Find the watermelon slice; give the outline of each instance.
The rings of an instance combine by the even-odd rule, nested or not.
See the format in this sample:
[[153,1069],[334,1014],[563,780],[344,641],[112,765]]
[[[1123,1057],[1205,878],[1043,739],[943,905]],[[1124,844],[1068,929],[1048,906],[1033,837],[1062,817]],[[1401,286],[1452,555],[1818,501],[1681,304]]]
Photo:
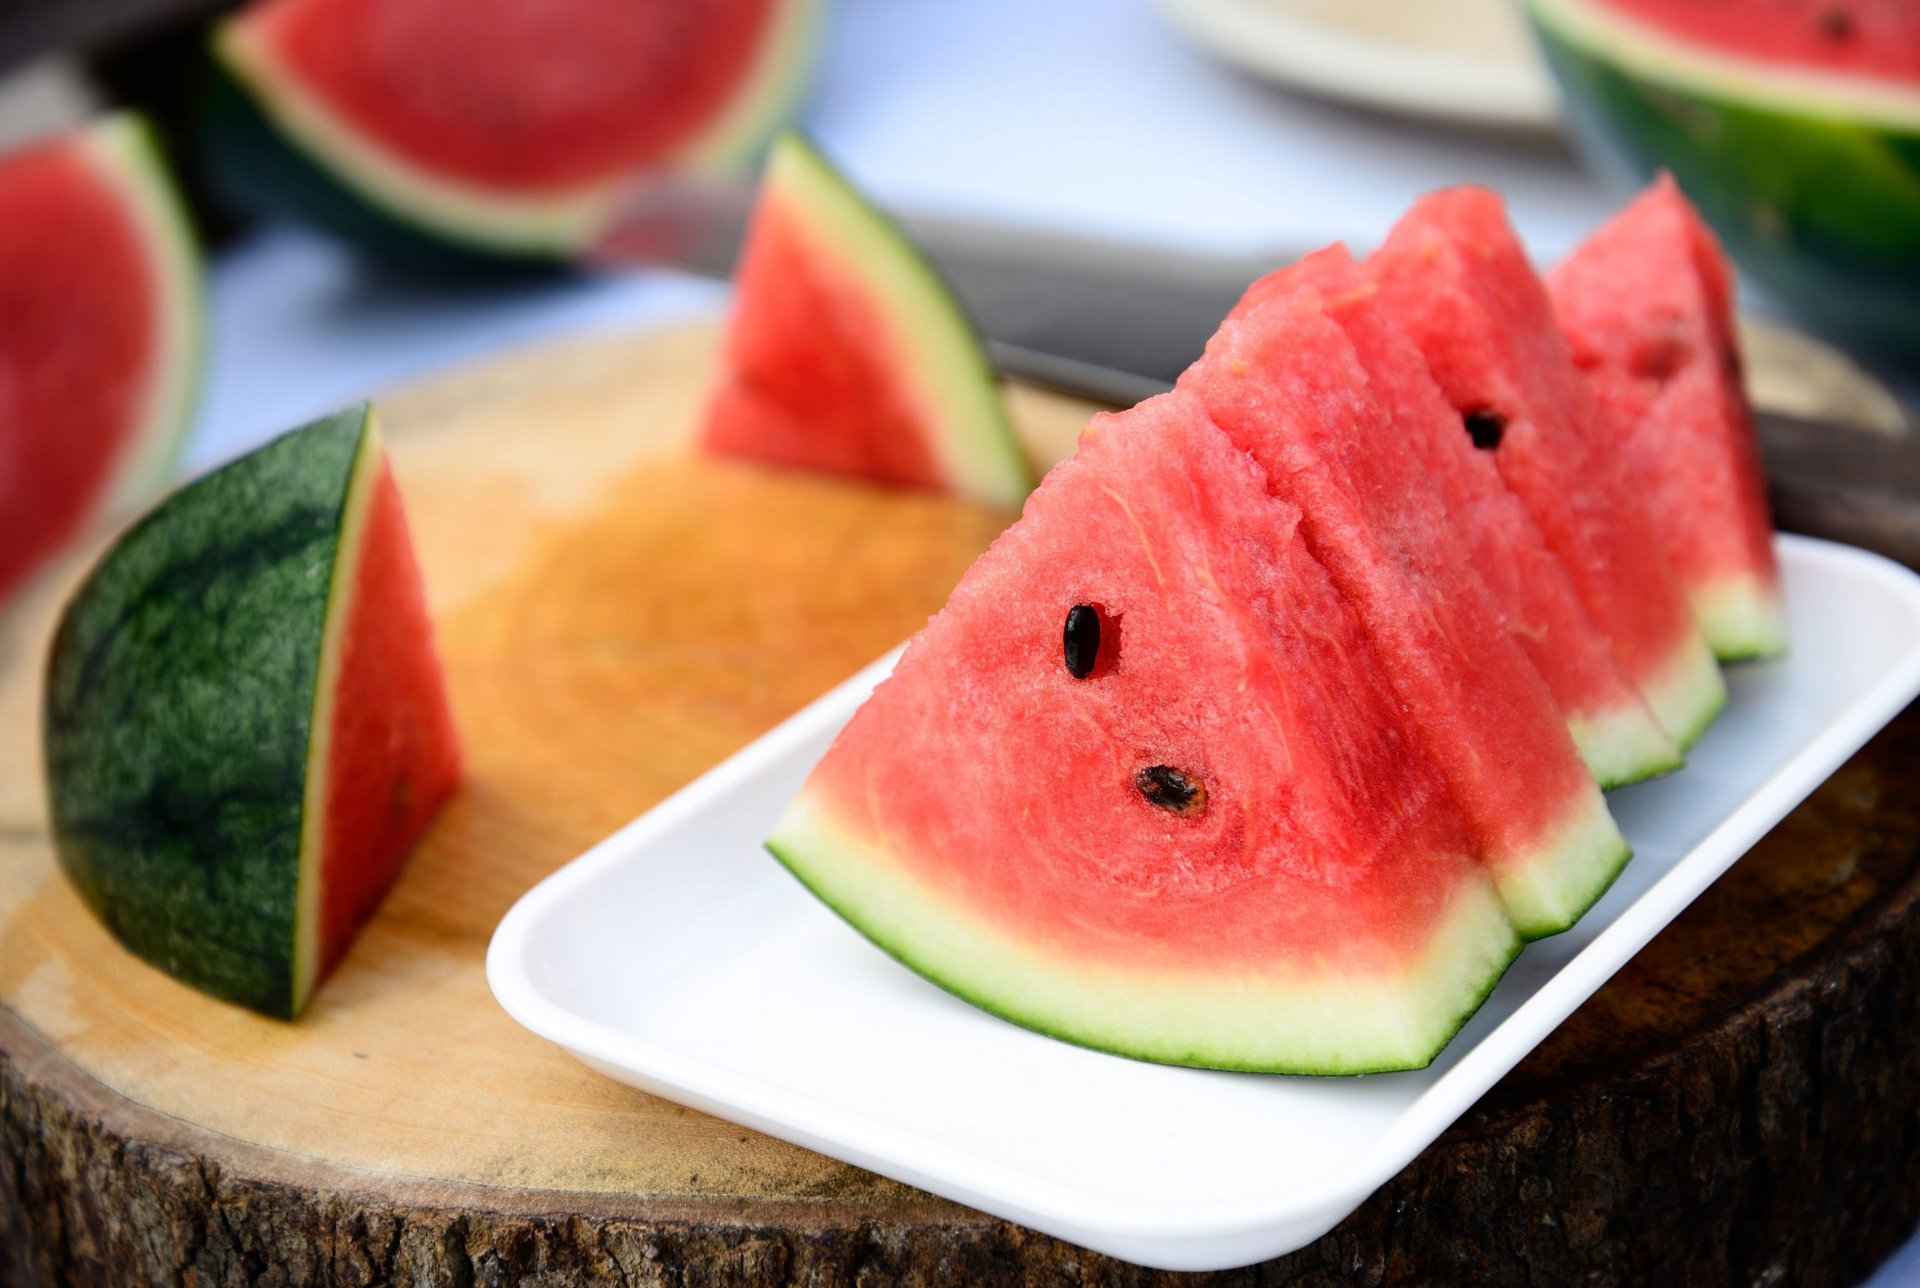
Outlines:
[[1012,1021],[1077,1043],[1142,1059],[1219,1068],[1340,1074],[1424,1066],[1479,1004],[1520,946],[1440,774],[1413,731],[1357,618],[1296,533],[1299,509],[1269,492],[1265,473],[1212,423],[1194,394],[1179,390],[1094,422],[1075,457],[1055,468],[820,761],[768,846],[816,894],[881,948],[950,991]]
[[84,899],[131,951],[196,988],[275,1016],[295,1016],[343,955],[459,775],[459,753],[397,488],[365,404],[291,433],[177,492],[120,539],[68,604],[52,648],[44,715],[45,754],[59,859]]
[[904,486],[942,490],[1005,509],[1016,509],[1033,485],[977,334],[937,272],[902,233],[805,141],[790,132],[776,141],[736,280],[736,299],[703,442],[709,452]]
[[0,604],[46,561],[106,512],[126,506],[158,486],[174,462],[189,415],[201,348],[201,294],[197,252],[152,136],[142,119],[123,114],[0,159]]
[[1729,271],[1716,242],[1669,176],[1664,176],[1559,265],[1548,278],[1553,304],[1577,366],[1588,374],[1631,487],[1645,499],[1708,641],[1722,660],[1780,655],[1786,648],[1786,626],[1763,468],[1743,387]]
[[1547,684],[1588,767],[1603,788],[1616,786],[1679,768],[1681,758],[1585,608],[1565,570],[1518,499],[1506,488],[1490,455],[1475,450],[1410,338],[1380,303],[1378,290],[1344,247],[1334,245],[1256,281],[1233,312],[1237,318],[1271,300],[1308,287],[1319,291],[1322,311],[1343,328],[1364,370],[1372,394],[1383,406],[1442,505],[1446,527],[1493,598],[1497,614]]
[[1576,139],[1616,169],[1645,178],[1670,168],[1754,279],[1822,328],[1850,338],[1916,350],[1920,343],[1920,95],[1920,6],[1900,0],[1528,0],[1539,41],[1563,88]]
[[1474,443],[1491,453],[1503,480],[1527,509],[1669,737],[1683,749],[1692,744],[1725,704],[1725,684],[1636,494],[1629,489],[1585,381],[1571,363],[1545,294],[1508,222],[1496,193],[1463,186],[1427,195],[1415,204],[1368,263],[1385,302],[1407,326]]
[[1226,321],[1179,383],[1199,396],[1214,422],[1265,469],[1270,492],[1299,508],[1300,522],[1283,539],[1303,542],[1356,612],[1414,729],[1456,796],[1517,931],[1530,939],[1568,929],[1614,879],[1630,854],[1543,681],[1504,627],[1484,584],[1469,566],[1430,479],[1368,385],[1368,377],[1344,331],[1321,311],[1319,292],[1310,289],[1275,297]]
[[222,78],[207,149],[225,184],[253,204],[287,210],[381,249],[432,256],[437,250],[532,258],[571,257],[597,238],[622,192],[650,174],[730,171],[756,154],[792,106],[812,61],[820,0],[546,0],[536,5],[475,5],[446,0],[265,0],[248,6],[218,29],[213,48]]

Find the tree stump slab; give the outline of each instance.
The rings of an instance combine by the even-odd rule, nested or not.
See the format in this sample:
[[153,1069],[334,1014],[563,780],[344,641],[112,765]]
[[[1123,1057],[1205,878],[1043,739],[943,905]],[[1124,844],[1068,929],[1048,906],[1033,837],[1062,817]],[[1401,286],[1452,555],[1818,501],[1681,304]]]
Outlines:
[[[57,871],[48,835],[37,740],[40,670],[55,613],[86,560],[46,579],[0,623],[0,1280],[21,1284],[924,1284],[1851,1283],[1866,1273],[1920,1220],[1920,711],[1907,711],[1746,857],[1413,1164],[1316,1245],[1256,1268],[1193,1277],[1153,1272],[1105,1258],[612,1082],[517,1027],[486,991],[484,949],[500,916],[534,882],[915,630],[1006,520],[956,503],[692,460],[683,450],[710,368],[713,331],[698,327],[591,339],[513,356],[403,391],[385,404],[394,459],[421,555],[471,771],[376,918],[299,1023],[273,1022],[196,994],[129,957],[91,917]],[[1036,459],[1069,451],[1086,406],[1014,388],[1015,416]]]

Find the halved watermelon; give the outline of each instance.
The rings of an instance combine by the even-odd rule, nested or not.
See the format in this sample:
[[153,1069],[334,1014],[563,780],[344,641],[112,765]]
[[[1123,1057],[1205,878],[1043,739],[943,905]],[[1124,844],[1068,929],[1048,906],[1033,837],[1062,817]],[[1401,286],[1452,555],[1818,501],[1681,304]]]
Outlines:
[[283,208],[383,249],[432,253],[437,247],[513,257],[570,257],[598,236],[622,192],[652,174],[735,169],[758,151],[792,106],[811,65],[821,0],[545,0],[539,4],[469,4],[446,0],[259,0],[222,25],[213,43],[223,94],[211,118],[210,153],[226,184],[254,203]]
[[1576,365],[1588,375],[1631,488],[1644,499],[1710,644],[1722,660],[1779,655],[1786,648],[1786,625],[1763,467],[1744,389],[1728,268],[1714,239],[1669,176],[1665,176],[1607,223],[1548,275],[1549,292]]
[[201,350],[201,286],[197,251],[151,133],[140,117],[120,115],[0,159],[0,604],[48,559],[107,511],[126,506],[159,486],[175,460],[192,404]]
[[1616,877],[1630,854],[1541,677],[1505,629],[1484,584],[1473,571],[1432,481],[1370,387],[1368,375],[1344,331],[1321,311],[1319,292],[1309,288],[1270,298],[1229,318],[1178,384],[1199,396],[1212,420],[1263,467],[1270,492],[1300,509],[1300,528],[1282,533],[1286,541],[1302,540],[1355,611],[1413,728],[1453,792],[1516,929],[1530,939],[1569,928]]
[[1503,481],[1523,503],[1666,732],[1682,749],[1692,745],[1725,703],[1725,683],[1638,497],[1628,486],[1584,379],[1572,365],[1543,286],[1532,270],[1494,192],[1465,186],[1427,195],[1417,202],[1367,263],[1387,305],[1408,328],[1472,441],[1492,455]]
[[1525,508],[1503,483],[1489,454],[1475,450],[1411,339],[1379,301],[1379,291],[1344,247],[1333,245],[1256,281],[1233,312],[1238,317],[1269,300],[1308,287],[1319,291],[1322,310],[1343,329],[1365,371],[1370,391],[1392,418],[1394,434],[1405,442],[1441,503],[1449,529],[1493,599],[1499,618],[1546,682],[1590,771],[1603,787],[1618,786],[1679,768],[1682,758],[1625,672]]
[[68,604],[51,651],[43,731],[55,837],[62,866],[90,906],[130,950],[196,988],[275,1016],[295,1016],[342,955],[459,776],[459,752],[398,491],[365,404],[293,432],[177,492],[118,540]]
[[1528,0],[1536,31],[1565,92],[1576,137],[1590,150],[1643,179],[1669,168],[1755,279],[1818,326],[1846,337],[1915,349],[1920,341],[1920,92],[1920,5],[1894,0]]
[[941,490],[1001,508],[1016,509],[1033,485],[979,338],[940,275],[901,232],[803,139],[789,132],[774,145],[736,280],[736,296],[702,444],[709,452],[905,486]]
[[1077,1043],[1142,1059],[1219,1068],[1340,1074],[1424,1066],[1483,999],[1520,946],[1438,769],[1415,734],[1357,617],[1298,535],[1299,509],[1269,492],[1266,474],[1212,423],[1195,395],[1180,389],[1090,426],[1075,457],[1056,467],[834,743],[770,838],[769,847],[817,895],[881,948],[948,990],[1012,1021]]

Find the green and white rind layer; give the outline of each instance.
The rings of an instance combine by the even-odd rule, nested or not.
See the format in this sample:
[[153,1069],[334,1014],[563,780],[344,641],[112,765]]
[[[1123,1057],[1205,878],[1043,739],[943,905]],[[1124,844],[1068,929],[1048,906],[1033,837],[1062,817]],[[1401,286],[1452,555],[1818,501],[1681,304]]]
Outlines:
[[167,480],[178,458],[195,402],[204,349],[204,304],[200,257],[185,207],[173,184],[156,136],[145,117],[119,112],[89,127],[82,148],[102,179],[121,196],[124,208],[136,224],[162,312],[157,321],[158,350],[137,428],[124,441],[124,456],[116,462],[104,499],[107,510],[122,513],[148,498]]
[[951,993],[1024,1027],[1090,1048],[1154,1062],[1243,1071],[1344,1075],[1425,1067],[1483,1002],[1522,945],[1488,886],[1464,886],[1445,924],[1421,956],[1394,976],[1295,973],[1280,965],[1251,964],[1237,973],[1177,973],[1068,959],[1014,936],[919,885],[887,854],[843,831],[802,793],[779,823],[767,847],[811,891],[882,950]]
[[318,853],[304,845],[317,686],[327,671],[326,640],[346,517],[363,457],[366,410],[358,407],[297,430],[176,492],[126,533],[80,586],[63,614],[50,654],[42,727],[53,830],[60,862],[82,897],[128,949],[189,985],[271,1015],[296,1013],[303,866]]
[[1527,865],[1495,872],[1495,885],[1510,921],[1523,939],[1534,940],[1562,932],[1572,927],[1612,884],[1631,858],[1632,850],[1619,831],[1597,787],[1592,787],[1557,833],[1535,848]]
[[1724,676],[1703,634],[1694,630],[1661,673],[1643,688],[1643,693],[1667,734],[1683,752],[1691,748],[1722,711],[1728,698]]
[[[386,147],[338,115],[279,63],[271,46],[243,18],[225,22],[213,36],[212,53],[218,67],[261,116],[274,137],[339,186],[340,193],[316,192],[311,176],[301,176],[284,194],[288,202],[312,206],[319,222],[355,236],[372,230],[376,242],[389,242],[373,219],[339,211],[343,197],[366,204],[373,213],[460,250],[517,259],[564,260],[580,255],[603,232],[636,179],[631,173],[562,190],[534,193],[499,188],[434,173]],[[789,112],[805,84],[818,42],[823,0],[777,0],[752,68],[716,121],[662,162],[661,170],[707,175],[741,166],[757,152]],[[229,165],[260,164],[263,150],[257,131],[249,131],[248,156]]]
[[1785,610],[1778,589],[1751,575],[1735,575],[1693,587],[1691,597],[1693,611],[1716,656],[1723,662],[1776,658],[1787,654],[1789,642]]
[[1601,788],[1610,789],[1671,773],[1685,766],[1685,756],[1648,714],[1646,706],[1637,703],[1630,708],[1602,715],[1578,714],[1568,717],[1568,728],[1581,757]]
[[1840,75],[1737,56],[1681,40],[1595,0],[1527,0],[1539,42],[1564,90],[1576,138],[1596,153],[1642,179],[1666,167],[1709,219],[1742,267],[1813,323],[1836,334],[1878,343],[1920,347],[1920,214],[1920,90],[1880,80]]
[[901,347],[901,381],[917,398],[920,412],[932,426],[929,445],[951,490],[958,495],[1005,509],[1019,509],[1035,481],[1017,440],[983,344],[961,304],[936,269],[900,227],[871,204],[815,147],[790,131],[775,141],[764,186],[794,213],[823,252],[864,285],[881,315],[892,323],[892,339]]

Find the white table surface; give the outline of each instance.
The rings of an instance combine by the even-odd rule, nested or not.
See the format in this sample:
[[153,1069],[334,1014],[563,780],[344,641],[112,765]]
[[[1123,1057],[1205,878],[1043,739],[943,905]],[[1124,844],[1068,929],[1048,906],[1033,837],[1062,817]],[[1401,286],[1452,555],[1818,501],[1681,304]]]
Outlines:
[[[1607,213],[1608,197],[1553,143],[1452,132],[1296,97],[1226,70],[1182,43],[1142,0],[836,0],[804,125],[870,191],[891,203],[1190,250],[1240,253],[1308,247],[1339,238],[1371,244],[1418,192],[1462,180],[1488,183],[1506,192],[1517,224],[1540,259],[1554,259]],[[453,289],[394,283],[331,242],[296,228],[271,228],[225,254],[214,267],[211,366],[188,463],[198,467],[396,379],[502,345],[583,328],[634,325],[720,307],[719,287],[663,272],[616,279]],[[1882,1267],[1873,1288],[1920,1282],[1920,1240]]]

